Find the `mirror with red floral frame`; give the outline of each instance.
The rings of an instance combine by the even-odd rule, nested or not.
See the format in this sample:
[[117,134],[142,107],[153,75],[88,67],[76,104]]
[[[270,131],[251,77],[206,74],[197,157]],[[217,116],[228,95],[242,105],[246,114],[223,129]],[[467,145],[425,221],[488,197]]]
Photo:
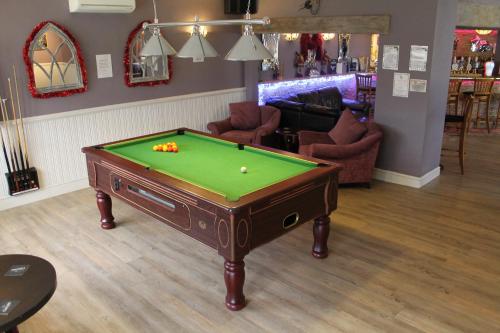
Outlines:
[[130,34],[128,38],[124,56],[125,76],[125,82],[128,87],[143,86],[153,86],[163,84],[168,84],[172,77],[172,56],[151,56],[145,57],[140,54],[141,50],[144,46],[145,42],[150,38],[151,33],[149,29],[144,30],[142,27],[144,22],[152,23],[150,21],[144,21],[139,24]]
[[23,55],[29,79],[29,89],[33,97],[38,98],[61,97],[84,92],[87,90],[87,78],[86,69],[79,45],[71,33],[57,23],[50,21],[44,21],[36,26],[26,41],[25,46],[23,51]]

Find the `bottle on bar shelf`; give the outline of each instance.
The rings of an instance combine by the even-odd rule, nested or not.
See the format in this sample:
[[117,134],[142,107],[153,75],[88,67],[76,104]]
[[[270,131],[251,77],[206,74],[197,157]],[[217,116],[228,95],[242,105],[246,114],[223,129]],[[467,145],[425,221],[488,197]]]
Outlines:
[[493,58],[490,59],[490,60],[486,62],[484,66],[485,70],[485,76],[487,77],[491,77],[493,75],[493,71],[495,66],[495,61],[494,63]]

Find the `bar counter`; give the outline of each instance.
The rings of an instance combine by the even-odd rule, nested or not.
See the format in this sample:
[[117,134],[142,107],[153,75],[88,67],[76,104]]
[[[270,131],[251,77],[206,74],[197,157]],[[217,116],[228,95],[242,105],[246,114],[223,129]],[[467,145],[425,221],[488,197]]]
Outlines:
[[[259,105],[264,105],[267,100],[274,98],[284,98],[301,93],[329,87],[337,87],[344,98],[345,97],[355,100],[356,88],[356,77],[354,71],[346,74],[342,74],[324,75],[316,77],[297,78],[293,79],[276,81],[270,81],[260,82],[258,85],[258,97]],[[376,73],[364,73],[358,72],[357,74],[373,75],[373,85],[376,86]]]
[[[495,122],[500,106],[500,75],[498,76],[492,77],[495,81],[492,91],[492,97],[490,105],[488,112],[490,119],[490,126],[494,127],[496,123]],[[462,76],[451,76],[450,79],[457,79],[462,80],[462,83],[460,91],[462,93],[474,92],[474,79],[484,77],[468,76],[466,73]],[[477,116],[477,111],[481,114],[485,114],[485,103],[481,103],[479,109],[476,107],[474,108],[472,117],[473,123]],[[460,98],[459,102],[458,113],[461,114],[463,113],[464,98]],[[477,128],[485,128],[487,124],[483,123],[481,124],[475,124]],[[448,114],[453,114],[451,109]]]

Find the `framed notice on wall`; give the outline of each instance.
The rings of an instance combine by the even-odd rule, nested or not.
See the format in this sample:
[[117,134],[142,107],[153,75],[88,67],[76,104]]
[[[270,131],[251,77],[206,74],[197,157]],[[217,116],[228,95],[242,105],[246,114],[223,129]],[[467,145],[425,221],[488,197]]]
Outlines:
[[410,79],[410,91],[413,92],[426,93],[427,84],[427,80],[417,79]]
[[399,45],[384,45],[383,52],[383,58],[382,67],[383,69],[392,70],[398,70],[399,60]]
[[397,97],[401,97],[408,98],[409,94],[409,90],[410,74],[408,73],[394,73],[393,88],[393,96]]
[[426,71],[426,67],[428,56],[428,46],[425,46],[411,45],[410,58],[409,70],[412,71],[419,71],[424,72]]

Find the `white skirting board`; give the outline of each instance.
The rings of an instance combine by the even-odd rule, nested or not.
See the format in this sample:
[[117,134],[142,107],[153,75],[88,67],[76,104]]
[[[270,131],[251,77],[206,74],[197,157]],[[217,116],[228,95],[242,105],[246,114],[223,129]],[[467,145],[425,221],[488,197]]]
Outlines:
[[[0,211],[88,187],[85,157],[81,151],[82,147],[183,127],[205,131],[207,123],[216,120],[221,120],[229,116],[228,104],[246,100],[246,88],[231,89],[128,103],[26,118],[24,122],[28,139],[30,164],[38,169],[41,190],[13,197],[9,196],[5,175],[0,175]],[[2,157],[0,170],[6,170]]]
[[386,170],[376,168],[374,171],[374,179],[386,182],[393,183],[405,186],[416,188],[420,188],[424,186],[436,178],[440,176],[440,167],[435,168],[437,169],[432,170],[423,176],[421,177],[417,177],[408,175]]

